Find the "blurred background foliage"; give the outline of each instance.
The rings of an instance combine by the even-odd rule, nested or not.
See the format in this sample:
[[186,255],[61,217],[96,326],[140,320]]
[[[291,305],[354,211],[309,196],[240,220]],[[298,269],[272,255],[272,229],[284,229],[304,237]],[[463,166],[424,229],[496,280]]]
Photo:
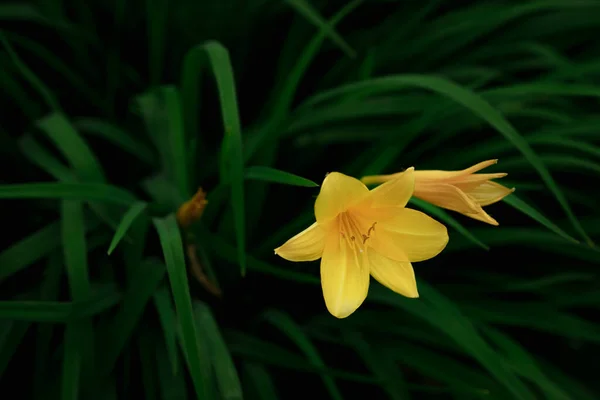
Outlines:
[[[599,252],[591,243],[599,237],[600,116],[600,1],[592,0],[464,1],[168,0],[40,0],[0,3],[0,112],[1,216],[4,231],[0,256],[0,397],[24,399],[285,399],[289,398],[492,399],[597,399],[600,328]],[[313,221],[312,206],[324,173],[334,170],[357,176],[396,172],[413,165],[418,169],[461,169],[493,157],[501,160],[493,170],[510,173],[503,183],[517,188],[516,193],[488,209],[501,226],[488,226],[417,201],[413,204],[449,226],[450,243],[440,257],[415,265],[421,299],[404,299],[373,282],[366,303],[350,317],[339,321],[326,312],[319,284],[318,263],[291,263],[274,256],[273,249]],[[201,187],[209,194],[204,216],[188,229],[180,230],[173,213]]]

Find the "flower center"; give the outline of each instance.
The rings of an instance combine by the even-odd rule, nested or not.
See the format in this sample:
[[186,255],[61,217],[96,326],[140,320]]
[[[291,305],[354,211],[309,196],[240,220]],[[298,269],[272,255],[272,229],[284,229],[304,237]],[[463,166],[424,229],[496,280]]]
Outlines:
[[342,212],[339,216],[339,223],[340,235],[349,243],[352,248],[357,248],[361,253],[365,249],[368,240],[374,232],[377,222],[373,222],[368,228],[348,212]]

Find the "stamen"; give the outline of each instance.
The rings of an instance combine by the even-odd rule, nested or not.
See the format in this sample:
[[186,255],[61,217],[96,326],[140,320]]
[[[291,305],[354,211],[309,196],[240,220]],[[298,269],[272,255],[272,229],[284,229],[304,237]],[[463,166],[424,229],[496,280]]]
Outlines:
[[360,227],[357,222],[352,216],[347,213],[341,213],[339,219],[340,217],[340,232],[341,236],[345,239],[349,239],[352,248],[356,242],[357,234],[360,239],[362,239],[361,242],[358,246],[359,251],[362,252],[367,240],[371,238],[371,234],[375,231],[375,226],[377,222],[374,222],[369,228],[366,234],[362,233]]

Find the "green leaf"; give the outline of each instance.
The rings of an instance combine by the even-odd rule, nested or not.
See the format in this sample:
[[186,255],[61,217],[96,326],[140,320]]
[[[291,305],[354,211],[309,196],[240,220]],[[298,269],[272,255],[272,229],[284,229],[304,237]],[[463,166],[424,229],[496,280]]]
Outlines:
[[52,223],[6,249],[0,255],[0,282],[48,255],[53,250],[59,247],[60,243],[60,225],[57,223]]
[[[48,383],[52,378],[48,376],[48,372],[47,365],[50,359],[51,349],[51,343],[54,326],[51,324],[38,324],[35,346],[35,358],[33,374],[34,378],[33,383],[33,398],[37,400],[47,399]],[[47,301],[54,301],[58,298],[63,270],[63,264],[59,252],[53,252],[48,261],[40,290],[40,300]]]
[[[155,339],[153,342],[151,347],[147,347],[144,351],[150,351],[154,350],[157,353],[155,359],[148,365],[156,365],[158,372],[158,381],[161,397],[164,400],[188,400],[188,391],[185,372],[185,368],[181,367],[177,368],[178,373],[173,373],[169,366],[168,355],[163,343],[159,340]],[[212,397],[201,397],[204,399],[212,399]]]
[[147,206],[147,203],[143,202],[135,202],[123,216],[113,237],[107,253],[110,256],[118,244],[125,235],[127,231],[133,223],[138,216],[143,213]]
[[140,141],[133,138],[129,132],[125,131],[119,127],[111,124],[107,121],[93,118],[79,118],[74,120],[73,125],[80,131],[85,134],[100,137],[108,141],[147,164],[151,165],[155,163],[155,157],[152,150]]
[[196,320],[205,342],[205,348],[209,349],[212,365],[216,378],[221,397],[224,399],[243,399],[243,394],[240,381],[234,364],[226,344],[222,337],[218,326],[209,308],[203,303],[195,301],[194,305]]
[[[443,95],[464,106],[486,121],[515,146],[525,158],[535,169],[553,194],[567,215],[575,229],[592,245],[592,242],[573,213],[566,199],[544,163],[527,142],[503,116],[482,97],[471,91],[442,78],[419,75],[399,75],[395,76],[374,79],[363,82],[350,84],[324,92],[314,97],[305,103],[302,107],[310,107],[329,99],[342,95],[356,93],[378,93],[393,92],[408,86],[414,86],[428,89]],[[600,93],[596,89],[595,94]]]
[[[269,310],[263,314],[264,319],[269,322],[285,334],[289,339],[295,343],[306,356],[312,365],[319,368],[327,368],[316,348],[300,328],[288,315],[276,310]],[[331,397],[335,399],[341,399],[343,398],[333,379],[324,375],[322,379]]]
[[352,48],[335,30],[332,26],[333,25],[324,19],[316,9],[312,7],[312,5],[305,0],[284,0],[288,4],[311,23],[317,27],[328,36],[329,36],[334,43],[348,56],[352,58],[356,57],[356,53]]
[[0,185],[0,199],[34,199],[39,198],[56,199],[77,200],[98,201],[125,205],[130,206],[136,202],[135,197],[127,191],[111,185],[96,183],[29,183],[27,184]]
[[177,88],[173,86],[161,87],[161,96],[164,102],[165,112],[167,113],[168,131],[166,144],[168,145],[170,158],[167,160],[172,166],[174,183],[181,196],[186,199],[191,196],[189,175],[188,172],[187,149],[188,145],[184,129],[183,114],[182,106],[179,92]]
[[181,330],[182,347],[186,356],[195,391],[198,399],[206,399],[209,394],[210,380],[210,369],[206,366],[207,354],[202,354],[198,341],[198,330],[195,324],[187,273],[182,241],[175,216],[171,214],[165,218],[153,220],[158,233],[166,264],[171,288],[175,302],[176,311]]
[[[71,200],[63,200],[62,205],[62,237],[64,257],[72,300],[83,300],[89,297],[92,291],[87,263],[87,248],[85,238],[85,230],[82,203]],[[65,333],[64,358],[63,360],[61,400],[75,400],[79,397],[81,372],[86,356],[89,353],[92,341],[92,328],[89,320],[81,320],[76,322],[72,322],[67,325]]]
[[37,122],[37,126],[53,141],[74,169],[80,178],[91,183],[103,183],[106,181],[103,170],[95,156],[87,144],[81,137],[67,118],[60,113],[53,113]]
[[140,358],[141,378],[144,390],[144,398],[148,400],[157,400],[159,392],[157,382],[158,378],[155,366],[162,367],[159,363],[164,360],[157,358],[156,342],[160,343],[158,340],[154,343],[153,338],[155,337],[154,332],[148,329],[141,329],[140,333],[137,337],[137,347]]
[[588,341],[594,343],[600,342],[600,325],[588,321],[573,314],[555,309],[547,304],[540,302],[502,302],[486,300],[480,300],[477,307],[470,305],[463,305],[464,312],[476,321],[491,324],[522,327],[578,340]]
[[380,384],[370,376],[324,367],[319,367],[299,356],[281,347],[257,338],[239,332],[228,331],[225,336],[231,352],[245,358],[267,364],[304,372],[315,373],[327,377],[343,379],[349,381],[354,382],[374,384]]
[[518,197],[514,193],[502,199],[504,202],[510,205],[516,209],[527,215],[547,228],[553,232],[566,239],[574,243],[580,243],[577,240],[565,232],[559,227],[538,211]]
[[[224,128],[224,142],[228,144],[222,148],[226,151],[225,157],[229,160],[227,176],[231,186],[231,196],[234,218],[238,259],[242,275],[245,275],[246,266],[245,233],[244,166],[241,129],[233,71],[228,52],[219,42],[209,41],[202,45],[197,46],[188,51],[185,57],[182,75],[182,88],[186,118],[196,118],[192,115],[199,112],[191,107],[195,107],[198,94],[198,75],[206,62],[210,64],[217,86]],[[191,129],[195,128],[194,133],[197,132],[197,124],[195,119],[190,124]]]
[[271,182],[304,187],[318,187],[319,185],[312,181],[287,172],[268,167],[260,166],[246,167],[245,177],[249,180],[255,180]]
[[479,334],[469,319],[464,316],[459,308],[448,299],[423,282],[419,281],[420,300],[407,300],[380,286],[371,286],[369,299],[379,303],[392,305],[423,319],[434,327],[445,333],[451,338],[495,377],[517,399],[534,399],[533,394],[504,363],[501,358],[485,341]]
[[0,323],[0,376],[3,376],[10,362],[14,357],[17,350],[31,324],[28,322],[20,322],[16,321],[2,320]]
[[505,355],[507,361],[516,372],[538,386],[545,392],[548,398],[557,399],[573,399],[571,397],[546,376],[539,368],[533,356],[526,351],[519,343],[515,341],[508,336],[495,329],[486,326],[483,331],[501,350]]
[[260,364],[248,362],[244,362],[242,367],[244,372],[244,388],[251,385],[255,390],[256,394],[255,398],[262,400],[277,400],[280,398],[277,394],[275,385],[265,368],[263,368]]
[[48,108],[54,111],[60,110],[60,106],[58,100],[47,86],[43,82],[20,58],[13,50],[5,36],[0,31],[0,39],[11,60],[25,80],[35,89],[45,102]]
[[[472,230],[475,234],[484,238],[491,247],[516,246],[523,248],[535,248],[547,253],[562,254],[582,261],[600,263],[600,252],[588,246],[578,245],[559,237],[554,233],[532,228],[522,228],[504,227],[499,230],[491,228],[473,228]],[[470,243],[466,243],[462,238],[457,238],[450,243],[444,251],[449,253],[459,251],[470,247]]]
[[165,266],[160,263],[152,262],[144,262],[139,267],[135,276],[125,294],[118,312],[112,319],[108,328],[102,338],[103,344],[100,348],[102,351],[99,362],[100,366],[98,367],[100,376],[108,375],[111,371],[132,335],[144,312],[146,305],[161,282],[166,271]]
[[38,166],[45,171],[58,180],[73,182],[76,178],[73,172],[56,158],[29,134],[24,134],[19,141],[19,146],[22,152],[29,160],[29,161]]
[[160,323],[163,331],[166,349],[171,366],[173,375],[178,373],[179,358],[177,344],[177,317],[172,303],[170,294],[165,287],[161,286],[155,292],[153,297],[159,318]]
[[69,322],[78,319],[92,316],[103,312],[110,308],[114,307],[121,299],[121,294],[112,287],[93,292],[89,298],[70,302],[45,300],[41,301],[17,301],[13,300],[7,301],[0,301],[0,318],[9,319],[19,321],[44,322]]
[[390,399],[408,399],[408,394],[405,380],[401,371],[393,361],[388,358],[377,349],[372,347],[357,331],[342,331],[342,336],[347,343],[351,345],[362,359],[367,367],[381,382]]

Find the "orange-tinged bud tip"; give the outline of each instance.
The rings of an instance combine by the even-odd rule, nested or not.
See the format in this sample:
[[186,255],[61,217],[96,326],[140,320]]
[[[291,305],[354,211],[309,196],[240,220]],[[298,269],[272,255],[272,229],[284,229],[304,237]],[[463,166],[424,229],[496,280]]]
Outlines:
[[208,202],[206,199],[206,194],[201,187],[199,188],[195,195],[189,200],[181,205],[178,210],[176,215],[178,223],[181,227],[185,228],[189,226],[194,222],[198,220],[202,215],[205,207]]

